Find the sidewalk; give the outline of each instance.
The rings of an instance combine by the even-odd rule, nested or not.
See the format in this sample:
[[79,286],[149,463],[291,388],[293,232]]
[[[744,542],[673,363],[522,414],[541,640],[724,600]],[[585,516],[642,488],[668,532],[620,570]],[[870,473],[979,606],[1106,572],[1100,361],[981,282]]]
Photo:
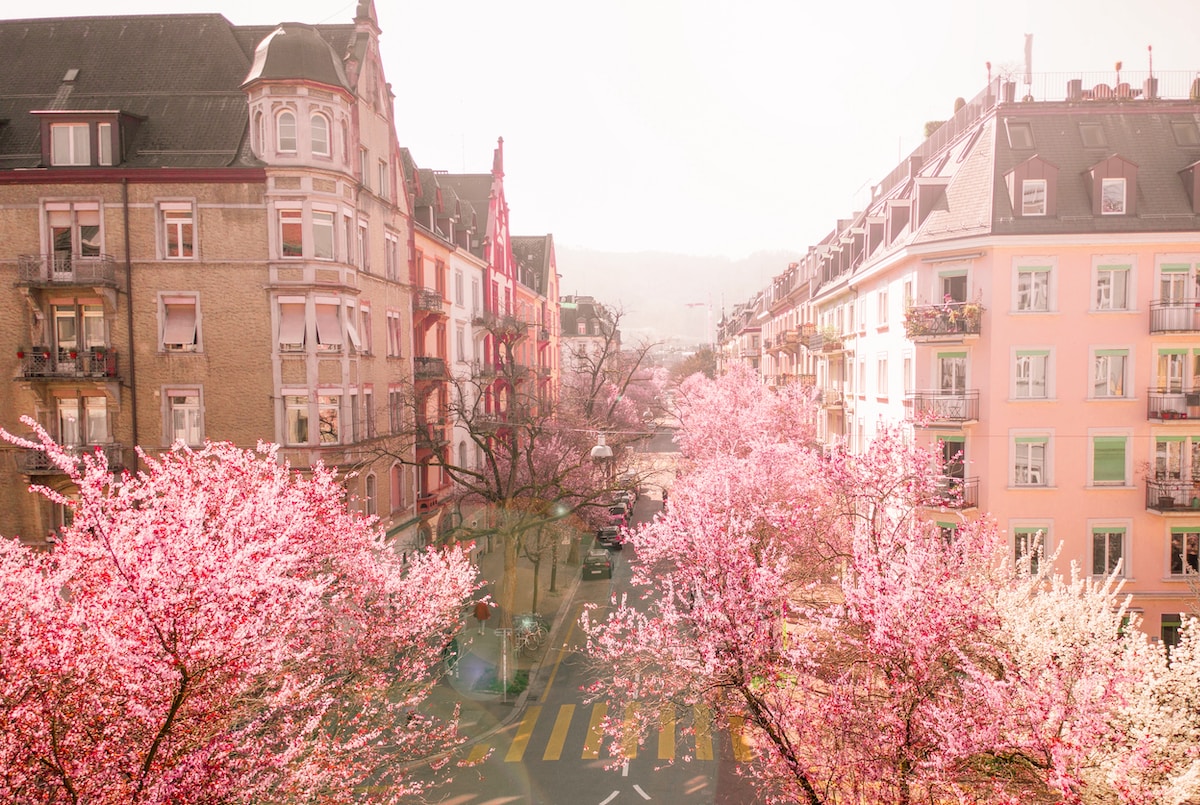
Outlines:
[[[547,623],[549,634],[540,648],[530,655],[514,650],[511,634],[504,638],[495,631],[501,621],[495,605],[481,632],[479,622],[472,617],[467,617],[466,628],[458,636],[458,658],[454,670],[446,674],[432,692],[424,707],[433,716],[449,718],[457,705],[460,709],[460,731],[469,741],[475,741],[503,728],[518,717],[531,693],[539,696],[565,634],[571,624],[566,622],[581,576],[580,565],[565,562],[569,547],[562,545],[555,592],[549,590],[550,569],[544,561],[539,575],[538,610]],[[493,551],[474,553],[486,591],[493,591],[503,572],[503,553],[498,544]],[[518,560],[516,613],[532,611],[533,565],[523,558]],[[514,696],[502,694],[499,683],[506,669],[513,675],[523,671],[528,674],[528,683],[522,692]],[[585,554],[590,538],[585,536],[582,550]],[[506,659],[501,652],[502,642],[507,643]]]

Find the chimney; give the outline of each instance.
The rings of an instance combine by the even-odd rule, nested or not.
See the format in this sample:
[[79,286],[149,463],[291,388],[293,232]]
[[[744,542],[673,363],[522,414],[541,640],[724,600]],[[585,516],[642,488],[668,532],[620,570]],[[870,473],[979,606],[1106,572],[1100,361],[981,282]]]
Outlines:
[[908,158],[908,177],[906,178],[912,179],[916,177],[923,163],[923,158],[919,155],[913,155]]

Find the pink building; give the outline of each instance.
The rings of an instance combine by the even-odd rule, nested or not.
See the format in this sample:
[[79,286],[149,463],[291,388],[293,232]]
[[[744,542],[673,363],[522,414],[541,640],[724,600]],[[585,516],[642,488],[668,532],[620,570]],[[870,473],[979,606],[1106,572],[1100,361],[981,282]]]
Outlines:
[[821,434],[860,450],[883,424],[904,423],[918,441],[939,445],[945,460],[947,503],[928,512],[945,529],[989,511],[1008,536],[1015,559],[1041,533],[1061,572],[1076,562],[1083,573],[1101,577],[1119,565],[1148,631],[1172,642],[1180,614],[1194,598],[1185,579],[1186,568],[1200,569],[1200,153],[1200,87],[1189,74],[1148,76],[1111,88],[1104,77],[1038,80],[1027,89],[1032,99],[1014,103],[1009,86],[996,82],[966,104],[874,189],[866,209],[844,220],[801,261],[799,282],[808,286],[809,299],[772,313],[766,331],[787,333],[793,321],[806,323],[800,341],[816,361],[816,383],[822,390]]

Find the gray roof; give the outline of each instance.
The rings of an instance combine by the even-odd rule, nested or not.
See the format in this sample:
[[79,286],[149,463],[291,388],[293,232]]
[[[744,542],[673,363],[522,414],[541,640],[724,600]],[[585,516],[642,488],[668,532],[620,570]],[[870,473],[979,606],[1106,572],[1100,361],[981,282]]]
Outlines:
[[270,32],[257,46],[252,65],[245,79],[245,85],[257,80],[280,79],[284,80],[303,79],[353,91],[340,58],[316,27],[300,23],[283,23]]
[[518,270],[518,281],[540,295],[545,295],[549,286],[549,273],[552,269],[550,259],[553,251],[552,234],[538,236],[511,236],[512,249]]
[[[124,168],[259,166],[248,147],[247,99],[241,85],[250,75],[256,46],[273,32],[284,31],[289,45],[275,52],[284,37],[276,36],[262,67],[261,77],[288,77],[283,66],[294,61],[301,76],[347,87],[339,56],[353,49],[356,39],[353,25],[313,26],[297,25],[236,27],[220,14],[187,14],[60,18],[0,21],[0,169],[41,167],[40,122],[31,111],[120,111],[141,119],[130,142],[125,143]],[[69,70],[79,71],[73,81],[63,81]]]

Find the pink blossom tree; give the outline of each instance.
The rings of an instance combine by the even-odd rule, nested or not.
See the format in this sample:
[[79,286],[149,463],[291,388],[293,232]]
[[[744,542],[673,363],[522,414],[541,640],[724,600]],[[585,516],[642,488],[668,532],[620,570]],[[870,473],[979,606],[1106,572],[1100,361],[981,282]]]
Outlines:
[[[736,728],[758,747],[757,761],[749,767],[768,800],[811,804],[1148,802],[1149,772],[1164,750],[1147,743],[1149,704],[1130,715],[1156,657],[1142,635],[1127,626],[1118,584],[1053,575],[1048,561],[1041,575],[1005,565],[1006,544],[986,517],[967,522],[945,535],[922,514],[945,503],[938,458],[885,431],[860,455],[818,454],[804,446],[808,415],[793,410],[802,400],[782,398],[735,377],[711,383],[693,378],[682,391],[683,448],[689,468],[674,487],[670,513],[635,534],[635,582],[656,590],[636,605],[622,600],[605,619],[585,618],[590,650],[602,672],[593,692],[617,701],[639,700],[646,728],[660,705],[700,706],[715,726]],[[1173,694],[1161,684],[1156,702],[1173,697],[1178,731],[1192,729]],[[1193,767],[1176,757],[1170,791]],[[1141,741],[1145,762],[1121,760]],[[626,726],[614,720],[610,732],[620,739]]]
[[[40,803],[142,803],[397,802],[420,788],[394,771],[402,764],[459,741],[454,725],[420,715],[421,706],[437,676],[442,649],[460,627],[465,603],[476,586],[473,568],[459,551],[424,553],[402,562],[372,522],[346,509],[343,490],[332,472],[320,467],[304,478],[277,463],[273,445],[246,452],[224,443],[144,457],[145,471],[114,480],[100,454],[76,461],[40,431],[37,445],[5,433],[3,438],[27,448],[43,449],[79,488],[72,522],[51,554],[32,551],[11,540],[0,545],[0,722],[0,801]],[[42,495],[67,503],[57,492],[39,488]]]

